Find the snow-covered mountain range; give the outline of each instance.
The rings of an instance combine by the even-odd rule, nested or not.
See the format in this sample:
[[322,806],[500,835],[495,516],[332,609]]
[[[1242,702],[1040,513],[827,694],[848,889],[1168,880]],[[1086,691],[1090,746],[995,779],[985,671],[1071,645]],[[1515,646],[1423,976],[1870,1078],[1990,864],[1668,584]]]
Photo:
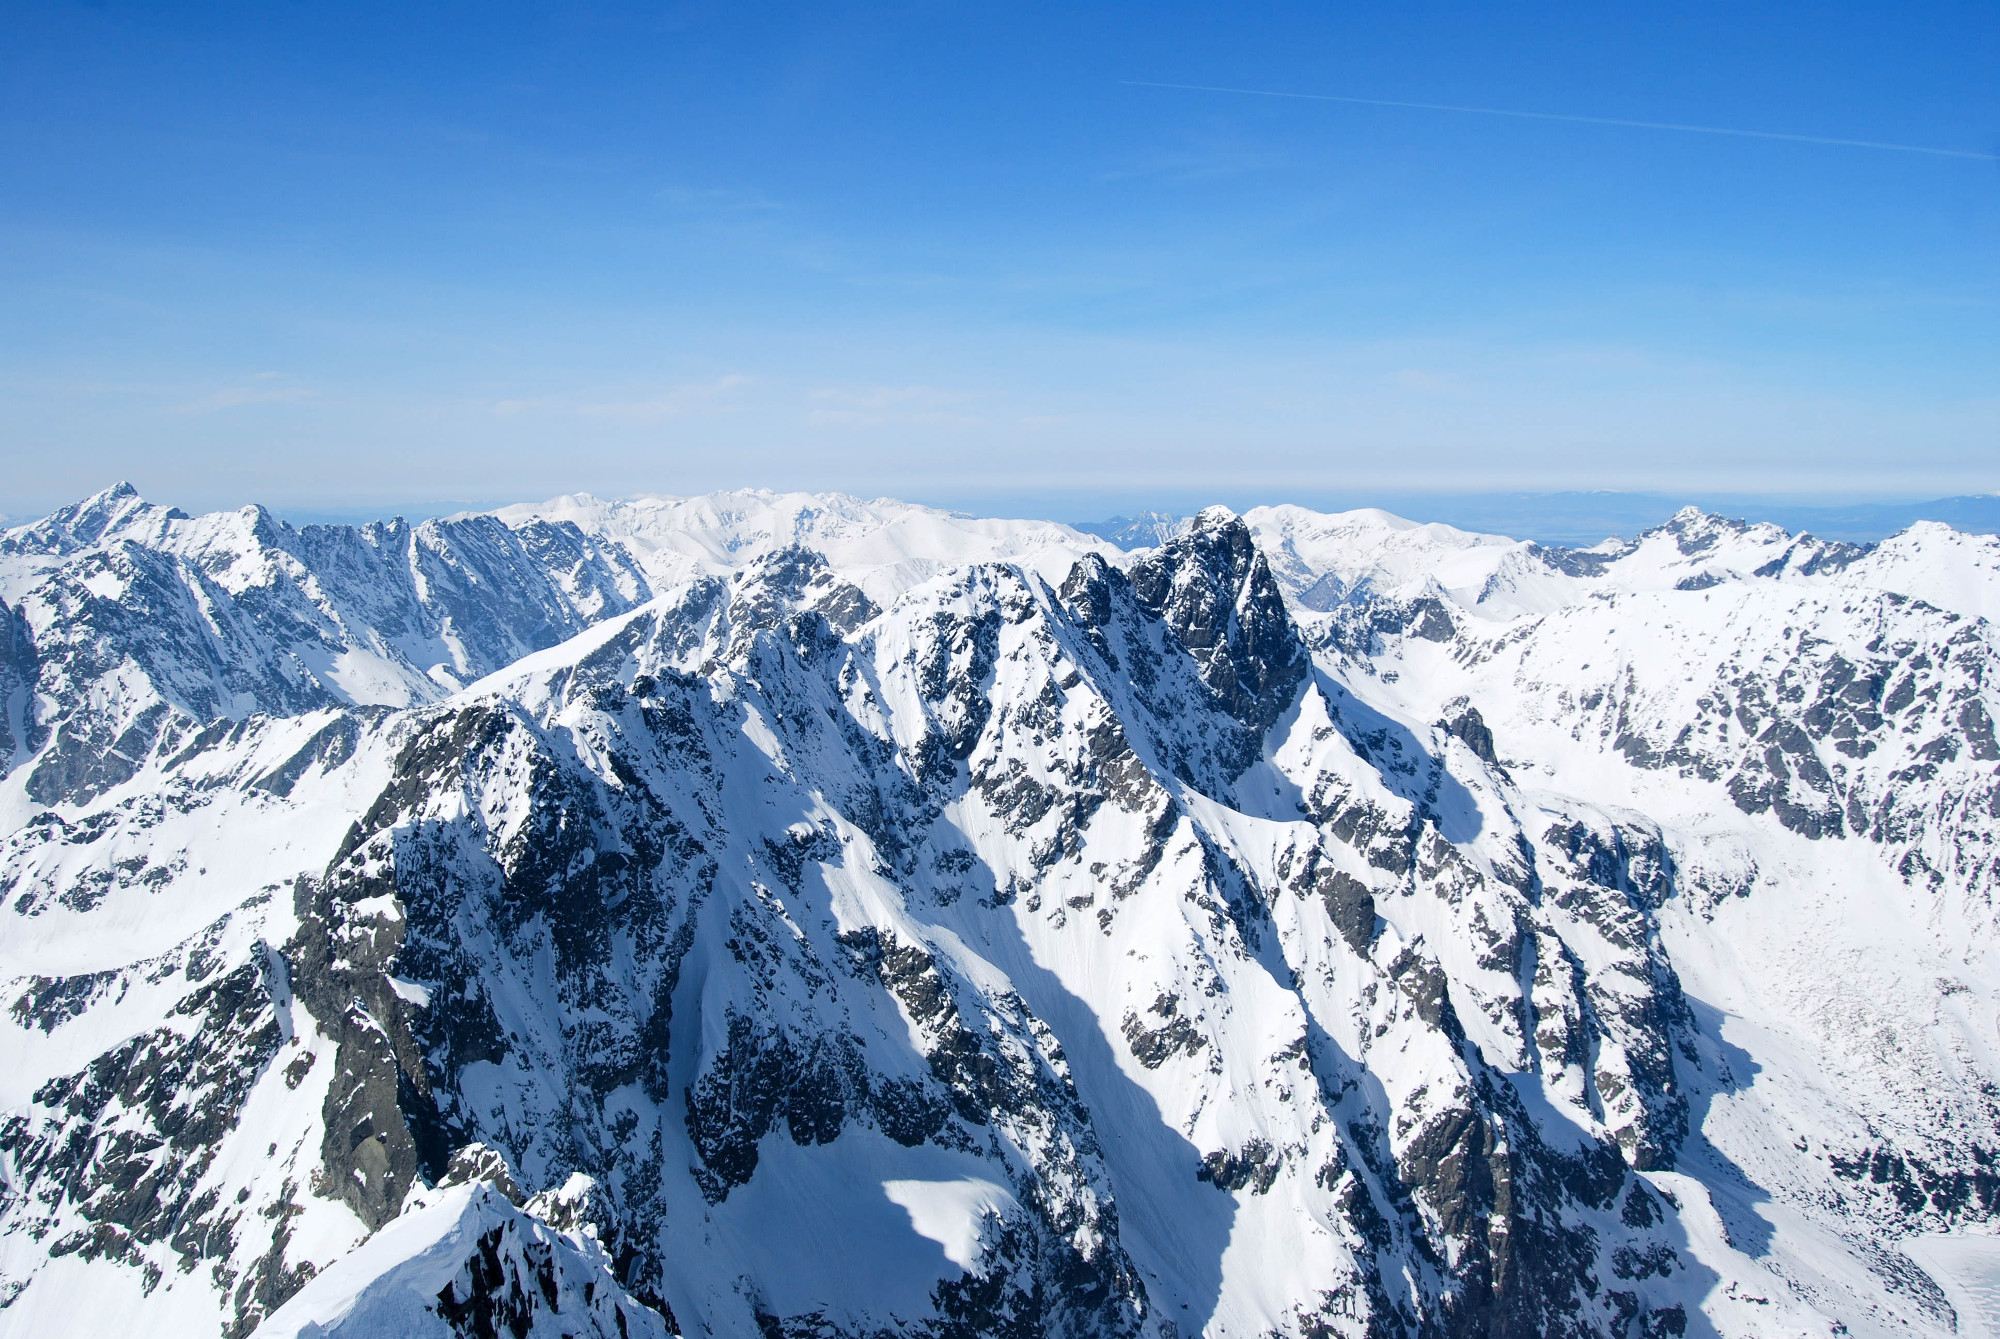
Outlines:
[[1686,511],[1635,539],[1565,550],[1363,512],[1147,517],[1106,534],[852,498],[755,492],[605,502],[583,496],[430,522],[290,528],[259,508],[192,518],[118,487],[0,537],[0,1335],[85,1336],[138,1316],[169,1336],[1219,1336],[1953,1335],[2000,1325],[2000,868],[1999,540],[1925,523],[1865,548]]

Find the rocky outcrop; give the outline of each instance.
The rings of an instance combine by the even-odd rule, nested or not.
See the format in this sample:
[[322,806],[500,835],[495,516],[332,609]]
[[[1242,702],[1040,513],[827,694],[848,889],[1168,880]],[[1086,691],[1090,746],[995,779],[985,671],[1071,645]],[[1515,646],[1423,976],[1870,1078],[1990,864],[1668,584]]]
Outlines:
[[1142,556],[1132,567],[1129,580],[1140,605],[1163,622],[1194,658],[1202,676],[1225,711],[1261,735],[1291,704],[1307,675],[1308,657],[1267,563],[1242,520],[1221,507],[1200,511],[1187,531]]

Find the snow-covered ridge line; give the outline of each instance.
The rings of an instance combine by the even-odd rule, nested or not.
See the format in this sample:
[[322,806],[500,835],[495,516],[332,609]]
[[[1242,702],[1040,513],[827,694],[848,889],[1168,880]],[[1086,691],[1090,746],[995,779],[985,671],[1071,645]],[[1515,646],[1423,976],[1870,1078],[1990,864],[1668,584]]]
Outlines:
[[1690,508],[1632,540],[1608,540],[1587,550],[1551,547],[1432,524],[1420,525],[1374,510],[1325,515],[1290,506],[1256,509],[1245,516],[1292,598],[1305,609],[1331,611],[1357,594],[1411,600],[1435,595],[1482,619],[1500,621],[1577,605],[1596,597],[1669,591],[1698,591],[1719,585],[1768,582],[1904,595],[1952,612],[1991,619],[2000,609],[2000,536],[1963,534],[1939,523],[1921,522],[1877,545],[1860,546],[1792,534],[1775,525],[1735,522]]

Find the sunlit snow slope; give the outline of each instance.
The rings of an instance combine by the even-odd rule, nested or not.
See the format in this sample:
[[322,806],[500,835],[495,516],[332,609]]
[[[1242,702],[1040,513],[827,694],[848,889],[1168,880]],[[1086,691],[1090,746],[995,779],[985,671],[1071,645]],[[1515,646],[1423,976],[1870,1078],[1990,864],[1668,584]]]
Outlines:
[[116,488],[0,540],[0,1335],[90,1335],[137,1318],[170,1335],[1266,1336],[1973,1334],[2000,1200],[2000,973],[1992,905],[2000,798],[1995,541],[1925,524],[1867,550],[1689,512],[1634,540],[1559,550],[1366,512],[1208,511],[1130,553],[1052,522],[980,520],[889,501],[765,493],[553,503],[410,525],[288,528],[256,509],[191,519]]

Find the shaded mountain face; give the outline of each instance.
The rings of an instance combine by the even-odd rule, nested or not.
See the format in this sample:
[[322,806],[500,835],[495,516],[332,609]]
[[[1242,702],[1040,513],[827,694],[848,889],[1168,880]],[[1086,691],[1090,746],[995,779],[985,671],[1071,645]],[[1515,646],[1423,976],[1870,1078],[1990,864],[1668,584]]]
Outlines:
[[[1690,517],[1619,550],[1577,554],[1429,533],[1381,542],[1379,516],[1240,518],[1215,508],[1120,567],[1095,551],[1021,564],[963,559],[994,536],[884,505],[827,500],[854,568],[808,546],[772,544],[658,587],[660,551],[544,515],[292,532],[256,512],[188,519],[115,491],[0,539],[11,770],[0,790],[0,954],[8,1014],[0,1115],[0,1334],[81,1334],[135,1313],[187,1334],[1244,1335],[1611,1335],[1952,1332],[1952,1303],[1896,1239],[1989,1223],[1996,1206],[1990,867],[1996,776],[1988,625],[1851,577],[1873,557],[1741,533]],[[1541,565],[1525,613],[1453,575],[1476,561]],[[915,568],[900,556],[916,523],[956,538]],[[355,694],[360,662],[403,699]]]

